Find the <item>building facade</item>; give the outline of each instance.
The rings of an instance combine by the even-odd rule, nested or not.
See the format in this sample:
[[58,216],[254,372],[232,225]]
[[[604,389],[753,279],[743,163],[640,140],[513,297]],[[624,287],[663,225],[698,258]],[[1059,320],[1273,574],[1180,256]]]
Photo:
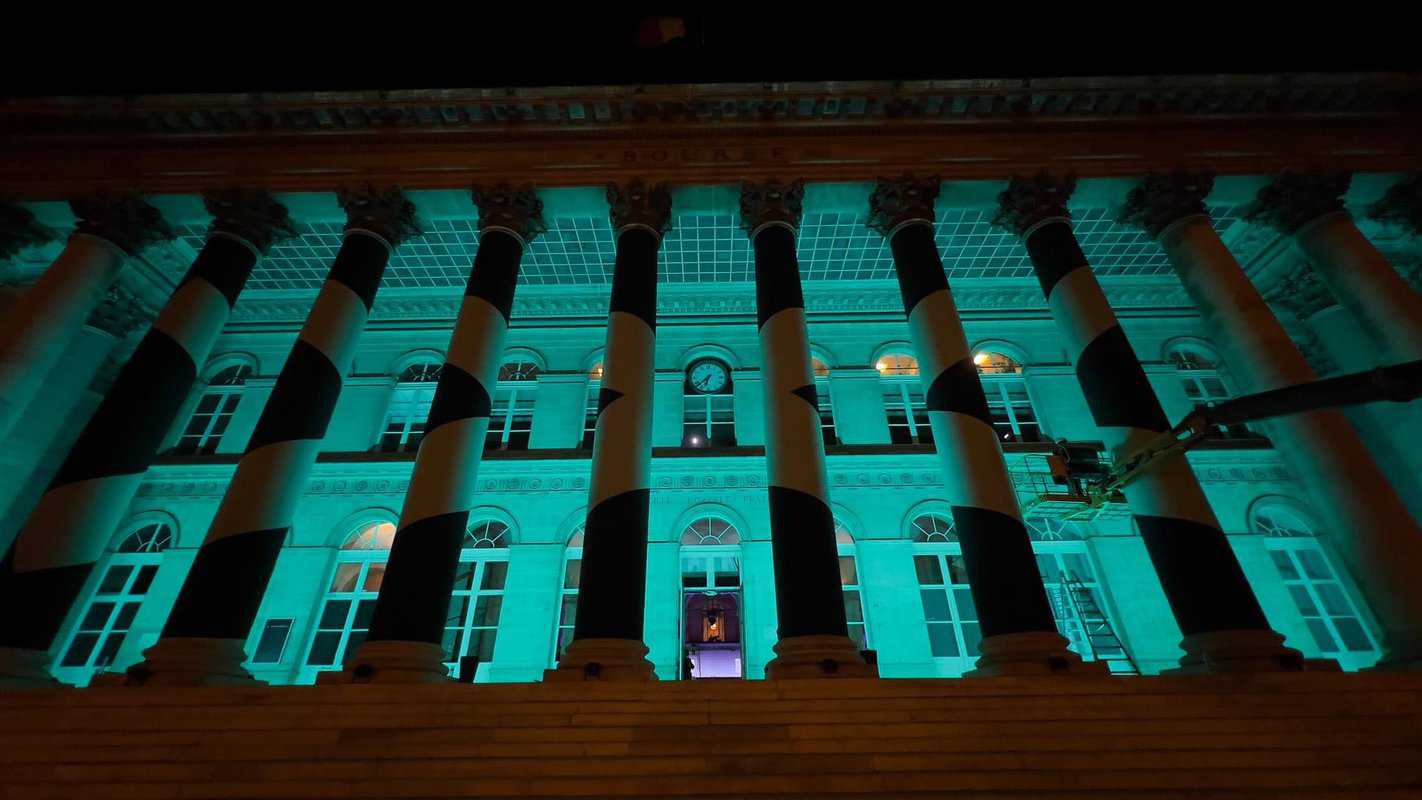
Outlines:
[[[795,242],[848,635],[886,677],[957,677],[975,668],[983,635],[960,539],[923,373],[931,368],[907,316],[889,238],[871,225],[874,176],[822,172],[830,153],[768,139],[700,153],[617,146],[605,177],[672,181],[670,223],[660,242],[650,400],[650,459],[643,639],[658,678],[764,677],[777,641],[777,597],[767,459],[768,397],[757,315],[756,252],[739,204],[739,179],[808,176]],[[139,663],[161,635],[209,531],[221,526],[239,466],[285,396],[277,384],[300,342],[320,341],[339,378],[310,468],[290,492],[290,516],[242,646],[249,673],[275,685],[333,679],[366,639],[441,376],[457,358],[451,341],[485,220],[466,190],[424,184],[406,155],[400,174],[358,173],[360,185],[404,186],[417,229],[382,234],[394,247],[352,335],[337,348],[312,330],[318,294],[359,217],[344,194],[356,180],[257,179],[290,214],[289,230],[266,246],[164,423],[158,456],[128,488],[114,529],[89,533],[105,542],[47,650],[47,670],[61,681],[81,685]],[[1003,220],[1011,178],[1046,166],[1063,176],[1071,229],[1170,424],[1201,405],[1276,386],[1200,294],[1180,249],[1132,196],[1146,176],[1208,165],[1166,154],[1124,173],[1107,158],[963,168],[928,155],[952,144],[897,126],[873,100],[863,113],[918,149],[869,167],[936,176],[932,239],[948,281],[1056,627],[1077,655],[1119,673],[1155,674],[1181,664],[1182,629],[1125,496],[1092,502],[1052,469],[1065,441],[1109,459],[1117,448],[1083,384],[1082,364],[1026,234]],[[520,185],[536,183],[544,230],[523,232],[524,249],[489,400],[487,426],[441,644],[450,676],[476,682],[540,681],[572,639],[579,587],[618,238],[603,186],[525,163]],[[1406,321],[1374,311],[1365,288],[1337,279],[1329,260],[1353,247],[1380,254],[1394,284],[1415,298],[1422,279],[1422,240],[1391,209],[1417,201],[1417,143],[1355,157],[1307,149],[1309,116],[1260,112],[1260,122],[1288,133],[1297,150],[1233,165],[1197,192],[1208,223],[1312,369],[1325,377],[1413,359]],[[1266,422],[1221,429],[1186,458],[1270,627],[1305,658],[1353,670],[1373,666],[1396,637],[1398,608],[1380,605],[1370,562],[1339,542],[1336,499],[1314,491],[1296,435]],[[15,414],[2,456],[10,472],[4,544],[20,541],[102,398],[118,389],[150,322],[206,250],[215,214],[199,185],[177,185],[151,166],[119,188],[145,193],[172,236],[142,244]],[[86,232],[83,210],[53,199],[83,177],[71,169],[46,190],[11,172],[12,194],[54,238],[14,248],[7,266],[12,310],[34,299],[25,291],[64,258],[67,232]],[[1416,404],[1349,408],[1349,428],[1416,521],[1422,491]],[[1318,244],[1269,215],[1306,201],[1270,195],[1292,175],[1312,181],[1302,224],[1327,215],[1350,221],[1351,236]],[[795,117],[797,94],[786,89],[778,113]],[[1186,573],[1178,578],[1211,592],[1210,576]],[[1043,143],[1074,141],[1062,131],[1036,134]],[[1395,556],[1415,570],[1416,544]],[[547,122],[533,100],[521,119]],[[719,125],[730,110],[709,105]]]

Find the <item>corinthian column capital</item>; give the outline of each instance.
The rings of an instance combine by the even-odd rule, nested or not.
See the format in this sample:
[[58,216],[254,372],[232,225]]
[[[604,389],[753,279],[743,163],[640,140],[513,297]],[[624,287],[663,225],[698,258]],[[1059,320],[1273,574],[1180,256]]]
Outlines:
[[773,178],[760,183],[747,181],[741,184],[740,209],[741,225],[752,238],[763,227],[774,224],[797,230],[803,214],[804,181],[798,179],[785,184]]
[[1351,174],[1313,170],[1306,172],[1286,172],[1279,175],[1273,182],[1259,190],[1254,201],[1242,210],[1242,218],[1249,222],[1269,226],[1289,236],[1306,224],[1324,215],[1345,210],[1342,196],[1347,190],[1351,180]]
[[941,179],[937,176],[917,177],[907,173],[897,179],[879,178],[869,200],[870,212],[868,226],[888,239],[899,226],[912,221],[924,221],[931,225],[935,219],[935,203],[940,191]]
[[1373,220],[1402,227],[1415,235],[1422,235],[1422,173],[1417,173],[1393,185],[1382,199],[1369,206],[1367,216]]
[[173,239],[175,234],[159,211],[136,195],[96,195],[70,200],[70,206],[77,219],[76,232],[95,236],[110,242],[131,256],[152,244]]
[[671,210],[671,197],[669,187],[664,183],[656,184],[649,189],[642,179],[635,179],[622,186],[610,183],[607,188],[607,198],[610,208],[610,215],[614,231],[619,232],[626,228],[634,226],[650,230],[660,237],[670,228]]
[[264,190],[234,189],[210,191],[203,196],[205,208],[214,217],[209,231],[236,237],[251,246],[260,254],[264,254],[276,243],[298,235],[287,209]]
[[1159,237],[1163,230],[1178,220],[1189,216],[1206,214],[1205,199],[1213,188],[1213,176],[1207,173],[1194,173],[1179,171],[1168,174],[1149,174],[1130,192],[1117,218],[1118,224],[1140,226],[1153,238]]
[[416,207],[403,190],[397,187],[378,187],[368,184],[363,186],[341,188],[337,193],[338,202],[347,215],[346,230],[356,229],[368,231],[381,237],[393,249],[409,238],[421,235],[423,231],[416,212]]
[[543,204],[531,185],[517,188],[507,183],[502,183],[490,188],[473,187],[471,194],[479,213],[478,227],[481,232],[498,229],[511,233],[525,243],[532,241],[537,235],[547,231],[547,227],[543,215]]
[[1031,178],[1012,177],[1006,189],[999,194],[999,209],[992,222],[993,225],[1007,229],[1020,236],[1025,236],[1038,225],[1052,219],[1070,220],[1067,203],[1075,189],[1076,179],[1073,175],[1055,176],[1044,171]]
[[10,259],[27,247],[42,244],[55,238],[57,233],[36,221],[33,213],[21,206],[10,204],[0,204],[0,259]]

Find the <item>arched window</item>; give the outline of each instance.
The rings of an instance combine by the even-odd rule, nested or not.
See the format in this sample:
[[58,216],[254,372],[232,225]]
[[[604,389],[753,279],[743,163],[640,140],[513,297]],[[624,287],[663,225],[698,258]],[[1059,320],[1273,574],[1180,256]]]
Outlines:
[[304,675],[312,680],[316,671],[341,667],[365,639],[385,570],[385,565],[396,531],[394,521],[374,519],[357,524],[341,542],[332,575],[306,656]]
[[1070,643],[1070,649],[1088,661],[1099,660],[1107,662],[1113,673],[1133,674],[1137,671],[1115,632],[1102,584],[1088,552],[1082,531],[1075,522],[1052,517],[1032,516],[1024,520],[1036,561],[1058,630]]
[[508,565],[508,548],[511,543],[511,533],[506,523],[488,518],[473,520],[467,528],[459,565],[456,573],[443,640],[446,664],[451,675],[466,682],[473,682],[486,672],[494,654]]
[[684,528],[681,535],[680,569],[683,589],[681,613],[682,635],[681,640],[685,655],[682,661],[682,678],[739,677],[743,675],[744,654],[743,650],[744,606],[741,599],[739,531],[727,520],[712,515],[694,520]]
[[573,636],[576,618],[578,593],[580,582],[582,550],[585,526],[579,523],[570,536],[565,549],[561,588],[561,599],[558,622],[555,633],[553,663],[555,667]]
[[498,371],[496,388],[493,399],[490,422],[485,441],[485,451],[496,450],[524,450],[528,448],[538,376],[542,370],[537,363],[520,357],[503,363]]
[[909,530],[915,542],[914,562],[931,653],[934,658],[941,659],[944,672],[960,674],[971,668],[978,657],[981,632],[968,581],[966,567],[953,521],[944,513],[928,512],[916,516],[910,521]]
[[161,565],[162,555],[173,543],[173,529],[165,523],[155,522],[141,525],[122,538],[103,566],[100,578],[65,646],[53,672],[62,680],[84,686],[97,673],[114,664]]
[[902,353],[887,353],[876,359],[875,366],[880,375],[885,409],[891,442],[898,444],[926,444],[933,442],[933,437],[920,378],[918,362],[914,356]]
[[403,370],[397,381],[387,413],[378,447],[381,452],[410,452],[417,451],[425,430],[426,423],[443,365],[436,362],[428,361],[413,364]]
[[1035,412],[1031,404],[1021,366],[1017,361],[1005,354],[984,350],[975,354],[974,359],[988,403],[993,425],[1001,440],[1012,442],[1039,442],[1043,439]]
[[870,649],[870,640],[857,565],[855,542],[849,528],[836,516],[834,522],[844,605],[849,636],[860,650]]
[[[1216,356],[1202,345],[1191,343],[1181,343],[1173,346],[1167,353],[1167,359],[1175,366],[1183,390],[1195,409],[1207,407],[1229,399],[1231,395],[1221,377]],[[1217,427],[1211,434],[1211,438],[1244,438],[1254,436],[1244,424]]]
[[705,517],[690,524],[684,529],[681,540],[683,545],[731,545],[740,544],[739,531],[730,523],[717,517]]
[[1372,665],[1381,654],[1377,639],[1365,625],[1358,608],[1315,536],[1313,526],[1303,513],[1286,504],[1265,502],[1251,512],[1251,528],[1266,537],[1266,546],[1303,622],[1308,629],[1317,655],[1337,659],[1345,669],[1356,669]]
[[590,451],[594,445],[596,423],[598,414],[599,400],[603,370],[603,362],[599,359],[588,372],[588,386],[586,398],[583,432],[579,447]]
[[830,373],[828,365],[821,359],[817,357],[812,357],[811,362],[813,381],[816,390],[817,406],[825,446],[835,445],[839,443],[836,431],[831,393]]
[[230,366],[218,372],[210,378],[188,423],[173,449],[176,454],[211,454],[215,451],[234,414],[246,381],[252,373],[252,367],[246,363]]
[[715,358],[699,358],[688,364],[684,386],[684,417],[682,446],[690,448],[735,446],[736,442],[734,419],[734,402],[731,369],[725,362]]

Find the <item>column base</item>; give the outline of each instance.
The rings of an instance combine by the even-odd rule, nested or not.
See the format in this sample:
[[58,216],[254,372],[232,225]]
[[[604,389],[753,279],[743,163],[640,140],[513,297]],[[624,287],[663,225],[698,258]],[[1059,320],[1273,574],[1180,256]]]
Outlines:
[[1110,676],[1109,664],[1098,661],[1088,662],[1068,649],[1069,641],[1058,633],[1043,631],[1031,631],[993,636],[982,639],[979,647],[981,655],[975,668],[964,673],[965,677],[1037,676],[1045,675]]
[[[1181,675],[1215,673],[1297,672],[1305,670],[1305,661],[1301,653],[1285,646],[1283,636],[1271,630],[1246,629],[1208,632],[1184,637],[1179,645],[1185,652],[1177,668],[1165,670],[1160,674]],[[1313,669],[1327,669],[1321,663]]]
[[130,686],[201,686],[264,685],[241,666],[246,659],[242,640],[174,637],[161,639],[143,653],[144,660],[128,668],[124,684]]
[[579,639],[575,638],[566,649],[557,667],[544,672],[543,682],[567,682],[593,680],[624,682],[641,682],[657,680],[652,663],[646,657],[649,651],[643,641],[617,638],[597,638]]
[[773,649],[776,655],[765,667],[767,680],[806,678],[878,678],[877,667],[867,663],[851,639],[846,636],[828,635],[807,635],[780,639]]
[[368,683],[373,684],[420,684],[453,682],[444,663],[444,652],[441,646],[426,642],[398,641],[368,641],[361,644],[344,670],[318,673],[316,684]]
[[1383,657],[1369,670],[1383,672],[1422,672],[1422,640],[1414,640],[1396,643],[1388,642]]
[[50,660],[48,652],[10,647],[0,647],[0,687],[9,688],[54,688],[66,686],[51,675],[47,668]]

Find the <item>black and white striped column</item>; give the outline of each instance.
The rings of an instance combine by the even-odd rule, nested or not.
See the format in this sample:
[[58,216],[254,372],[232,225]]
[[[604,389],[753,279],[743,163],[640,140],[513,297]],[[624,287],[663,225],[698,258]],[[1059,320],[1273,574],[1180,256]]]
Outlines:
[[[1272,630],[1184,454],[1158,463],[1122,489],[1183,637],[1183,670],[1232,671],[1298,670],[1302,665],[1300,654],[1283,646],[1283,638]],[[1022,238],[1098,429],[1114,457],[1120,460],[1171,427],[1151,386],[1072,231],[1067,204],[1076,181],[1042,174],[1030,179],[1014,178],[1002,195],[994,224],[1009,229]]]
[[[174,237],[158,210],[136,196],[94,197],[70,202],[77,219],[76,229],[59,256],[0,321],[0,439],[7,435],[42,387],[45,377],[58,365],[62,355],[120,273],[126,259],[151,244]],[[7,215],[21,218],[7,221],[7,227],[20,223],[10,234],[18,236],[17,243],[31,243],[44,234],[24,208],[9,207]],[[23,215],[30,216],[29,224],[23,224]]]
[[896,181],[881,180],[871,196],[869,226],[884,235],[891,247],[937,450],[942,464],[944,489],[963,551],[970,587],[982,628],[981,656],[974,675],[989,675],[1095,671],[1097,666],[1086,666],[1058,632],[983,391],[934,239],[933,223],[939,179],[905,177]]
[[600,388],[574,636],[556,670],[549,670],[546,680],[580,680],[594,675],[603,680],[653,680],[655,676],[643,640],[648,530],[658,251],[670,218],[671,196],[665,184],[649,189],[639,180],[623,188],[609,186],[607,195],[617,242],[603,370]]
[[340,191],[338,198],[348,217],[343,243],[276,382],[157,643],[145,653],[145,661],[129,671],[133,682],[144,684],[199,684],[251,680],[241,665],[245,658],[243,648],[322,442],[388,260],[401,240],[419,233],[413,204],[398,190]]
[[493,391],[502,356],[521,260],[527,243],[544,230],[541,201],[531,188],[515,189],[504,184],[489,191],[475,190],[472,197],[479,212],[480,241],[418,453],[367,638],[354,655],[342,678],[365,682],[425,682],[447,678],[442,642],[447,612],[474,494],[492,407]]
[[785,184],[772,180],[761,183],[744,183],[740,195],[741,226],[747,231],[753,247],[765,417],[770,520],[779,627],[774,659],[766,667],[767,678],[830,677],[862,677],[875,675],[847,635],[832,512],[829,507],[825,461],[796,249],[796,232],[802,216],[804,181]]
[[215,216],[207,242],[98,407],[14,543],[0,568],[0,599],[17,612],[0,616],[0,681],[43,678],[47,651],[117,525],[190,390],[254,265],[269,245],[293,233],[286,209],[262,192],[227,192],[206,197],[207,208]]

